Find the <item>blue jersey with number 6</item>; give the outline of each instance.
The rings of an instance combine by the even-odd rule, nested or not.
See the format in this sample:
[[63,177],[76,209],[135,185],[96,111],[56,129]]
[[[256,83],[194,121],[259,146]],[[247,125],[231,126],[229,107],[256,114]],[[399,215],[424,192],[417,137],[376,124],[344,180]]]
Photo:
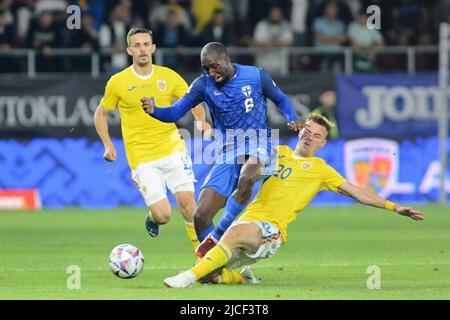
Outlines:
[[[276,103],[287,98],[275,84],[268,72],[258,67],[233,64],[236,69],[236,75],[222,86],[217,85],[211,77],[205,74],[199,77],[194,81],[185,97],[189,99],[195,104],[205,101],[209,108],[215,130],[221,130],[224,140],[224,146],[223,151],[226,152],[228,146],[233,144],[233,136],[227,135],[227,130],[243,130],[238,132],[245,135],[242,131],[246,132],[252,129],[258,133],[258,145],[263,145],[263,142],[271,141],[271,131],[267,119],[267,107],[266,98],[269,98]],[[283,106],[277,105],[289,122],[297,119],[295,112],[289,102],[287,106]],[[233,150],[244,148],[244,145],[235,145]],[[271,142],[267,146],[269,157],[271,153]],[[236,153],[252,154],[244,150]],[[259,141],[265,139],[267,141]]]
[[201,188],[210,187],[226,197],[230,196],[237,184],[242,164],[242,156],[253,156],[261,160],[267,166],[264,175],[270,175],[276,162],[273,156],[273,149],[270,128],[267,119],[267,98],[272,100],[288,122],[297,120],[297,116],[289,98],[275,84],[268,72],[258,67],[233,64],[236,70],[235,76],[227,81],[222,85],[217,85],[209,75],[204,74],[197,78],[191,85],[188,92],[172,106],[160,108],[156,107],[152,116],[162,121],[169,122],[174,122],[181,118],[187,111],[202,102],[206,102],[210,111],[215,131],[215,141],[218,148],[216,153],[215,164]]

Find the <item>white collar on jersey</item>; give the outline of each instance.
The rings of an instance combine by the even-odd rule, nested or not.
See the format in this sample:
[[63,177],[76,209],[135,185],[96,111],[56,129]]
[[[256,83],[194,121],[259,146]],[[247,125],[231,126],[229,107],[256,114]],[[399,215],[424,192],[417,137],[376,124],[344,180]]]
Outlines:
[[146,80],[150,78],[153,74],[155,68],[153,64],[152,69],[152,70],[150,74],[144,76],[137,73],[136,70],[135,70],[133,65],[131,65],[131,69],[134,74],[138,77],[144,80]]

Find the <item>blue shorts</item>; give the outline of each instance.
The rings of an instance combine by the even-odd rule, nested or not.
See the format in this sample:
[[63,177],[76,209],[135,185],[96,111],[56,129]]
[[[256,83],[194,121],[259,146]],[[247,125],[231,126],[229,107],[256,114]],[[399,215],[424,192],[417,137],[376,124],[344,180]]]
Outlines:
[[[227,163],[217,163],[216,161],[200,189],[206,188],[207,187],[212,189],[226,198],[230,197],[231,195],[237,187],[241,169],[243,164],[238,162],[229,164]],[[264,172],[260,179],[263,179],[273,174],[277,159],[276,149],[272,149],[275,151],[269,157],[261,157],[261,154],[258,155],[251,152],[246,155],[250,155],[255,156],[266,164]]]

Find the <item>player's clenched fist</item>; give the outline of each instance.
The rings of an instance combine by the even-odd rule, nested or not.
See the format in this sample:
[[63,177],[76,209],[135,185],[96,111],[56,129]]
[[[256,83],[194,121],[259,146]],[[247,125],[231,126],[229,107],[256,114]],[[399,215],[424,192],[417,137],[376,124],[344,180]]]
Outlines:
[[303,122],[299,120],[295,120],[295,121],[288,122],[287,125],[290,130],[297,131],[301,130],[303,126]]
[[154,99],[152,98],[142,97],[144,98],[141,98],[142,107],[145,113],[149,114],[153,114],[155,105],[154,103]]
[[114,146],[115,145],[111,145],[113,144],[105,146],[105,151],[103,157],[106,161],[112,162],[116,160],[117,156],[117,152]]

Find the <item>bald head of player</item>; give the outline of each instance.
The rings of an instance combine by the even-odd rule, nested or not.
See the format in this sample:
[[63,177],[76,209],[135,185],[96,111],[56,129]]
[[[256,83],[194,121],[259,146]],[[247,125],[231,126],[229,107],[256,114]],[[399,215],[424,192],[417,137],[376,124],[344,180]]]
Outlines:
[[236,72],[235,68],[231,62],[227,51],[225,47],[222,43],[216,42],[210,42],[203,47],[201,51],[201,63],[203,68],[210,77],[214,80],[216,84],[220,85],[224,85],[226,81],[230,79],[234,76]]

